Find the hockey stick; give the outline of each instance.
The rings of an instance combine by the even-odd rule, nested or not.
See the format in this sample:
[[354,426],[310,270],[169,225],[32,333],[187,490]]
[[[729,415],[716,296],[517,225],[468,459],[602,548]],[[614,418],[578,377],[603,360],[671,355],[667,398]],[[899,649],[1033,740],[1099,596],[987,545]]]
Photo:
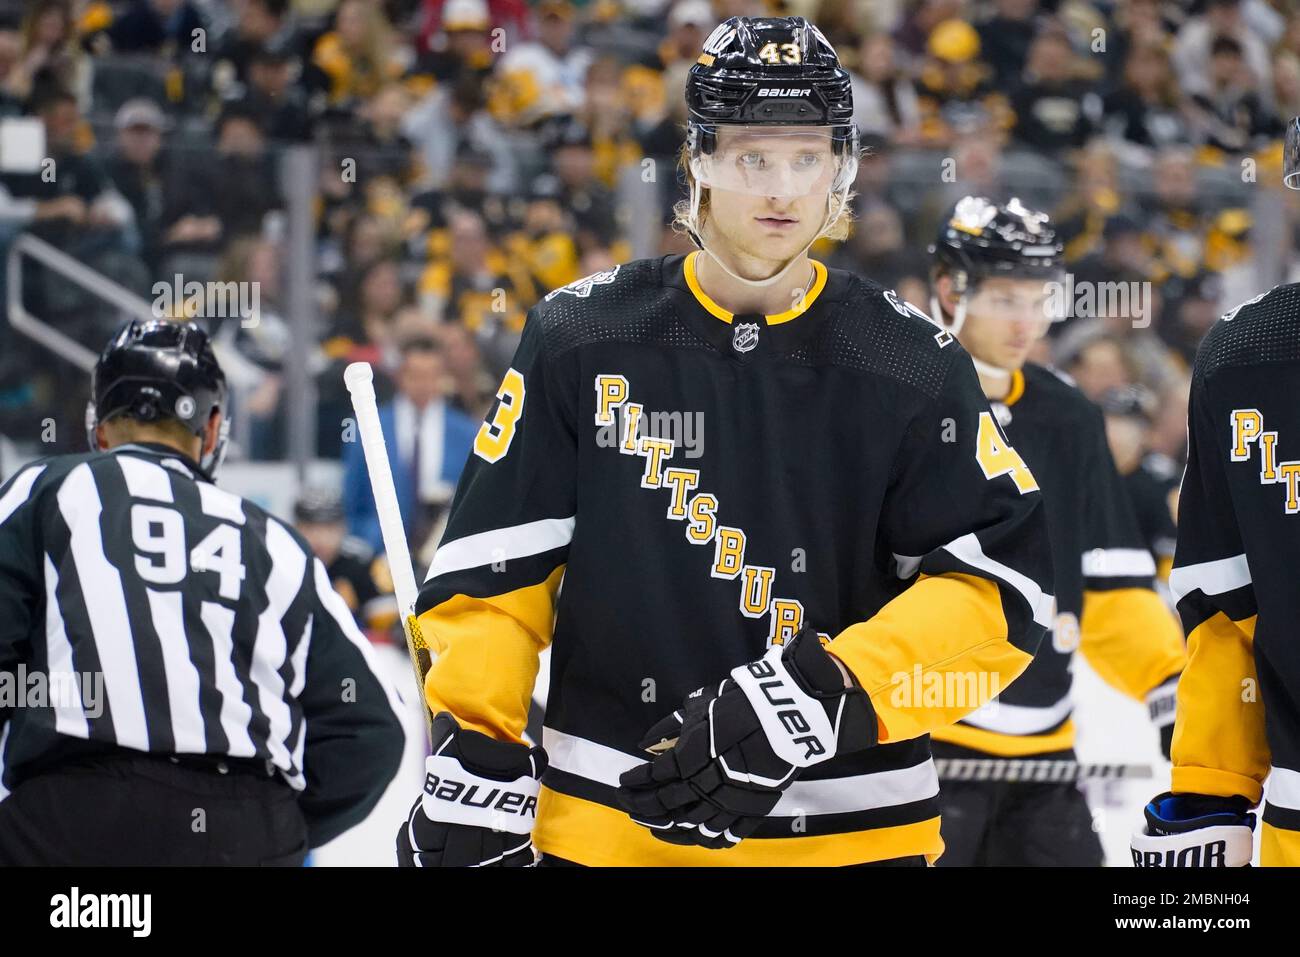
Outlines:
[[432,654],[423,636],[414,612],[418,593],[377,408],[372,369],[368,362],[353,362],[345,368],[343,378],[351,397],[392,580],[400,618],[403,623],[407,646],[417,683],[419,697],[430,734],[432,718],[424,693],[424,679],[432,663]]
[[1068,760],[1039,760],[984,758],[964,759],[934,759],[940,780],[953,782],[988,781],[1019,782],[1062,782],[1089,779],[1149,779],[1155,777],[1151,765],[1135,764],[1082,763]]

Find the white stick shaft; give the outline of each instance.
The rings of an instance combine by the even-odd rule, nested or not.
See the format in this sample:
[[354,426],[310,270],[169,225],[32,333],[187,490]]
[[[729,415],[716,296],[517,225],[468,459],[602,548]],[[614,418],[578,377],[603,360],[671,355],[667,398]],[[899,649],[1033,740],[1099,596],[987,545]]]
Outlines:
[[418,593],[383,433],[380,423],[373,384],[373,373],[368,362],[351,363],[344,371],[344,380],[350,393],[357,421],[357,433],[360,438],[375,502],[382,536],[402,620],[413,613]]

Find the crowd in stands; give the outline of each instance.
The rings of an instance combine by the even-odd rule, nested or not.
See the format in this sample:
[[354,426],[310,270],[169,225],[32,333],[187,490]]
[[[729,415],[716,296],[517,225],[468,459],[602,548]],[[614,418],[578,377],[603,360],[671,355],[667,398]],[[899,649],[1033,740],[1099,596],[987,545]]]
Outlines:
[[[1021,200],[1053,214],[1075,280],[1150,291],[1118,304],[1083,303],[1053,328],[1038,357],[1071,374],[1111,415],[1126,468],[1157,455],[1176,478],[1183,451],[1188,368],[1201,335],[1221,312],[1289,276],[1300,207],[1280,186],[1281,135],[1300,106],[1300,4],[1287,0],[421,0],[0,0],[0,253],[24,231],[43,239],[146,298],[157,281],[258,283],[260,320],[214,328],[235,393],[239,456],[259,460],[284,458],[288,289],[286,152],[308,143],[316,148],[310,373],[317,384],[317,454],[347,462],[348,529],[379,543],[340,424],[349,412],[340,372],[347,362],[366,358],[380,370],[391,442],[411,464],[404,478],[420,527],[435,522],[532,305],[547,291],[635,256],[687,251],[690,242],[670,227],[685,114],[683,80],[713,26],[730,15],[802,14],[816,21],[854,73],[855,117],[869,151],[856,184],[856,230],[845,243],[817,245],[819,258],[866,275],[927,309],[927,246],[952,202],[968,192]],[[84,396],[74,372],[0,322],[0,433],[31,443],[47,418],[76,423]],[[119,318],[85,293],[29,262],[22,273],[27,308],[80,341],[97,347]],[[49,164],[18,170],[4,156],[35,120]],[[45,453],[80,448],[79,429],[64,428]]]

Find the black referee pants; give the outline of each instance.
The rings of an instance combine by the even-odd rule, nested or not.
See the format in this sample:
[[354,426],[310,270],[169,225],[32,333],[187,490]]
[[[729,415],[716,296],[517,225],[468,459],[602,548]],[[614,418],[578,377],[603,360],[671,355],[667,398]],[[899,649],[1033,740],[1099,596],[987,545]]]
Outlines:
[[0,866],[69,865],[89,866],[188,865],[302,866],[307,852],[307,829],[293,789],[252,762],[229,761],[223,774],[215,762],[183,757],[178,764],[167,756],[125,753],[58,766],[22,781],[0,805]]

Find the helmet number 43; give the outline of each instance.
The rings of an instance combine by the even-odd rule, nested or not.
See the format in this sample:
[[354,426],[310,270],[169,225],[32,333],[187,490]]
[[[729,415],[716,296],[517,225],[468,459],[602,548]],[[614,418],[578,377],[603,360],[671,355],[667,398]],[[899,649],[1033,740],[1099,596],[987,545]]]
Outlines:
[[765,62],[773,64],[781,63],[796,64],[801,62],[801,52],[797,43],[784,43],[768,42],[761,47],[758,52],[758,57]]

